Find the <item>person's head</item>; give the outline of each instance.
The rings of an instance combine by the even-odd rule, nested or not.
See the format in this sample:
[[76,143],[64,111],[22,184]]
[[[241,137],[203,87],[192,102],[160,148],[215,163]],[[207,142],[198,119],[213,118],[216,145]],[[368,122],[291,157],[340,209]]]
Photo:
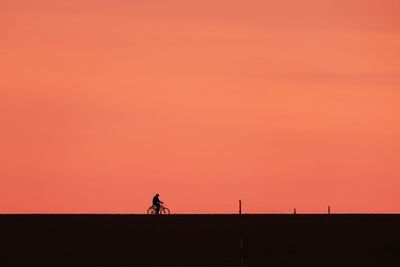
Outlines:
[[157,193],[156,196],[157,197],[160,195]]

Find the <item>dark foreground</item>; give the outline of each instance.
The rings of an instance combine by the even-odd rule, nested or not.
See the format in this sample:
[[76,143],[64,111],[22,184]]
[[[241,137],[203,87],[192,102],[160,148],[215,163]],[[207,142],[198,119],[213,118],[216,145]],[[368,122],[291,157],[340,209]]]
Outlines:
[[[204,266],[241,266],[239,230],[240,219],[238,215],[181,215],[159,216],[133,215],[0,215],[0,235],[1,249],[0,266],[136,266],[140,267],[153,266],[171,266],[175,267]],[[400,215],[242,215],[245,266],[395,266],[400,267]]]

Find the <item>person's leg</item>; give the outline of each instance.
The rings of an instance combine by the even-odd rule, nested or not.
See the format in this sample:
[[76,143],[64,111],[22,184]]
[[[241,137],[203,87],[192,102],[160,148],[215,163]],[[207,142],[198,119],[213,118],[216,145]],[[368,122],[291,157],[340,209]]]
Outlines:
[[157,210],[157,214],[159,214],[160,210],[160,204],[158,204],[160,203],[156,204]]

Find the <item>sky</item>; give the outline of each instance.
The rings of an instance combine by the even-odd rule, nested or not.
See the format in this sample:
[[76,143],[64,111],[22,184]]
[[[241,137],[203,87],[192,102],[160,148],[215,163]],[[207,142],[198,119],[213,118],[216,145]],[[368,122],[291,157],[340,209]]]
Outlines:
[[291,213],[295,207],[298,213],[324,213],[330,204],[333,213],[400,213],[400,15],[400,2],[396,0],[218,0],[186,1],[84,0],[0,0],[0,213],[145,213],[155,192],[174,213],[235,213],[240,199],[245,213]]

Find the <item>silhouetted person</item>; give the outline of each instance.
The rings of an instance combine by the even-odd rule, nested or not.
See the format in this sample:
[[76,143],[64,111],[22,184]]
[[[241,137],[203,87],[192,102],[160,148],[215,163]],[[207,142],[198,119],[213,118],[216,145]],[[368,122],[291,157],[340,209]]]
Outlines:
[[159,196],[159,194],[156,194],[153,198],[153,205],[155,205],[157,209],[156,212],[157,210],[157,214],[159,214],[160,209],[161,205],[159,205],[163,203],[164,202],[160,201]]

